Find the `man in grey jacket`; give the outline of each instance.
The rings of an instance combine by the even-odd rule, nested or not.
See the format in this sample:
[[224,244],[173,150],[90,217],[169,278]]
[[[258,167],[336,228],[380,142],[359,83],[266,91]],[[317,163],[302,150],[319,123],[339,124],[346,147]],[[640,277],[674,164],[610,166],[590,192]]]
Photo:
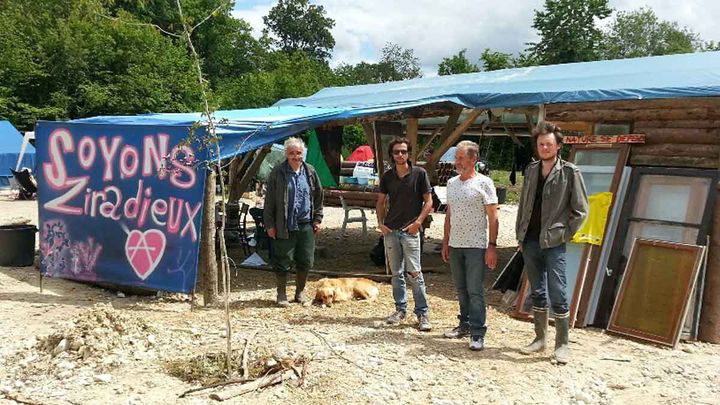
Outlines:
[[267,179],[267,191],[264,207],[264,221],[268,236],[272,239],[272,247],[271,264],[276,274],[277,290],[277,304],[282,307],[289,306],[286,292],[287,274],[294,263],[296,274],[295,301],[301,304],[307,302],[304,290],[310,268],[314,265],[315,235],[319,231],[323,216],[323,191],[319,176],[313,166],[303,161],[305,146],[304,142],[298,138],[291,137],[285,143],[285,153],[288,160],[274,167]]
[[532,135],[539,161],[533,162],[527,167],[517,215],[516,234],[525,263],[525,270],[530,283],[536,337],[530,345],[521,349],[522,354],[527,354],[544,351],[548,317],[548,295],[555,317],[556,338],[554,355],[557,363],[566,364],[569,360],[569,310],[566,283],[565,258],[566,244],[580,227],[588,211],[588,200],[583,178],[576,166],[561,159],[559,153],[562,143],[561,129],[551,122],[539,122]]

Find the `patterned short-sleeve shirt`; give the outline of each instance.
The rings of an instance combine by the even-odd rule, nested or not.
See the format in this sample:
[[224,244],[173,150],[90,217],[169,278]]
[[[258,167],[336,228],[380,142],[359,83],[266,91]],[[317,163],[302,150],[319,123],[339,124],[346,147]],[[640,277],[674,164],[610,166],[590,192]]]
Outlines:
[[478,174],[463,182],[458,175],[452,178],[447,182],[447,203],[450,209],[450,225],[449,246],[456,248],[487,248],[488,240],[488,224],[485,206],[498,203],[495,186],[490,178],[481,174]]

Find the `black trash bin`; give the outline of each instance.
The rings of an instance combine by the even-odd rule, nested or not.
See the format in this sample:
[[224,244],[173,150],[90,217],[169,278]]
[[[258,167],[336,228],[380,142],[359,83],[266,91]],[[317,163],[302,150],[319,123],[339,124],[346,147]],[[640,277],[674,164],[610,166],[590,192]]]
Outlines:
[[496,187],[496,192],[498,199],[498,204],[504,204],[506,200],[507,194],[507,189],[503,187]]
[[4,226],[0,226],[0,266],[11,267],[23,267],[33,265],[35,252],[35,235],[37,228],[33,225],[8,225]]

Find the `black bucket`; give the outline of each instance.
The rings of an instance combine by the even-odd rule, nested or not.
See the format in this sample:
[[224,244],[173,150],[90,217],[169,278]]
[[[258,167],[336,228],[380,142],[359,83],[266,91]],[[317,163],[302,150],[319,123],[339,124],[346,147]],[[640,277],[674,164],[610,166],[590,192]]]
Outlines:
[[34,265],[35,245],[35,235],[37,228],[33,225],[7,225],[5,226],[0,226],[0,266],[9,267],[22,267]]
[[496,192],[498,199],[498,204],[504,204],[506,200],[507,194],[507,189],[502,187],[496,187]]

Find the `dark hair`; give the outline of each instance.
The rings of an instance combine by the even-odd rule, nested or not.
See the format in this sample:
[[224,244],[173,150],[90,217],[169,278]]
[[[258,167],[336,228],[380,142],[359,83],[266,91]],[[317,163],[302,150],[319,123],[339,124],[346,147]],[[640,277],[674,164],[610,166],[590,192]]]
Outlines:
[[393,157],[393,149],[395,145],[404,143],[407,147],[408,153],[408,158],[412,151],[412,146],[409,140],[409,139],[402,137],[396,137],[389,143],[388,150],[388,154],[391,160]]
[[561,145],[563,141],[563,136],[561,128],[555,124],[549,121],[540,121],[537,125],[532,132],[533,139],[535,146],[537,143],[537,137],[544,135],[553,134],[558,145]]

